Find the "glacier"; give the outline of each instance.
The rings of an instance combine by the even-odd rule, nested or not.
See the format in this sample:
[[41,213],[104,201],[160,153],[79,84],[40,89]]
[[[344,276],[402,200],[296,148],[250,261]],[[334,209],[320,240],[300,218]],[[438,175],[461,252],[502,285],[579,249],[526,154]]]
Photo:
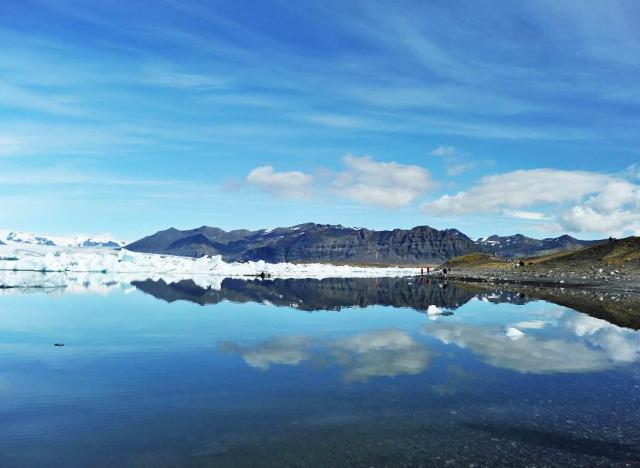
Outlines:
[[170,283],[190,278],[200,286],[218,288],[224,277],[256,277],[262,275],[274,278],[313,278],[317,279],[343,277],[362,278],[414,276],[420,274],[420,268],[402,267],[368,267],[311,263],[305,264],[279,263],[275,264],[258,261],[227,263],[219,256],[213,256],[196,258],[132,252],[125,249],[64,247],[37,245],[0,245],[0,288],[57,287],[95,282],[106,284],[151,279],[163,279]]

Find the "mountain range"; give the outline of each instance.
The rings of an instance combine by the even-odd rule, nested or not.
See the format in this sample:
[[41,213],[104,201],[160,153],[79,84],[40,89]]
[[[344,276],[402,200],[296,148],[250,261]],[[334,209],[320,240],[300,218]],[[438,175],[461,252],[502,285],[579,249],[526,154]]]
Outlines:
[[487,237],[478,239],[476,243],[483,247],[483,252],[495,253],[502,257],[511,258],[517,258],[527,256],[549,254],[564,251],[572,251],[598,244],[603,242],[603,240],[579,240],[568,235],[564,235],[554,238],[537,239],[525,236],[520,234],[509,236],[500,236],[494,235]]
[[565,235],[557,238],[535,239],[518,234],[511,236],[491,236],[475,240],[455,229],[438,230],[427,226],[419,226],[411,229],[377,230],[311,223],[307,223],[294,226],[253,231],[247,230],[226,231],[215,227],[204,226],[189,230],[168,229],[143,238],[126,246],[130,251],[197,257],[220,254],[225,261],[317,262],[373,264],[398,264],[409,265],[442,263],[450,258],[475,252],[482,252],[512,258],[580,249],[603,241],[584,241]]
[[108,236],[90,236],[78,235],[65,237],[59,236],[38,235],[31,233],[15,231],[0,231],[0,245],[18,245],[36,245],[66,247],[105,247],[116,248],[124,246],[127,242],[118,241]]

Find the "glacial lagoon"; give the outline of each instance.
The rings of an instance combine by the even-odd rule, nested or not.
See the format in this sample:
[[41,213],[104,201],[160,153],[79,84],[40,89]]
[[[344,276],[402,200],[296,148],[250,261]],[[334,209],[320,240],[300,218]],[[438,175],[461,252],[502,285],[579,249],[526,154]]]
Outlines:
[[236,467],[305,466],[640,466],[640,332],[559,305],[500,290],[477,292],[457,286],[413,278],[286,280],[223,279],[219,288],[204,288],[189,280],[168,283],[162,280],[100,283],[99,274],[95,280],[63,289],[0,289],[0,467],[207,466]]

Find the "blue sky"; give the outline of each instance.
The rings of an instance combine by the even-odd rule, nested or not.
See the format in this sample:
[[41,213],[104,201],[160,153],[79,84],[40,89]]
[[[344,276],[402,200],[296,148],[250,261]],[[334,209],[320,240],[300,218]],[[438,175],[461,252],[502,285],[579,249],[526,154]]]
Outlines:
[[633,1],[498,1],[360,2],[325,2],[250,1],[216,2],[173,0],[140,2],[43,0],[8,0],[0,3],[0,227],[49,233],[108,232],[129,240],[170,226],[189,228],[206,224],[228,228],[265,228],[311,221],[377,228],[409,227],[426,224],[439,228],[456,227],[473,236],[516,233],[551,237],[568,231],[582,237],[640,234],[640,3]]

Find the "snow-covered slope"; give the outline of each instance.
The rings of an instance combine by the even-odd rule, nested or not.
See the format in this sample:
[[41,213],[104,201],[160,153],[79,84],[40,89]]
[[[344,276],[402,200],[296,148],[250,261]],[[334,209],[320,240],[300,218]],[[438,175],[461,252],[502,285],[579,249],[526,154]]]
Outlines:
[[[197,279],[200,284],[218,285],[221,277],[238,276],[256,276],[262,273],[271,277],[292,278],[365,277],[390,277],[409,276],[418,274],[420,270],[416,268],[383,268],[340,266],[321,264],[298,264],[284,263],[272,264],[262,261],[238,263],[228,263],[223,261],[220,256],[195,258],[131,252],[124,249],[56,247],[39,245],[13,245],[0,246],[0,286],[9,287],[21,287],[46,285],[49,280],[43,273],[69,272],[76,273],[98,273],[112,275],[126,275],[128,279],[144,280],[148,278]],[[31,275],[14,275],[17,271],[34,273]]]
[[116,240],[111,235],[85,235],[81,234],[69,236],[61,236],[39,235],[32,233],[18,231],[0,230],[0,245],[4,244],[11,245],[36,245],[66,247],[109,247],[113,248],[125,246],[126,242]]

